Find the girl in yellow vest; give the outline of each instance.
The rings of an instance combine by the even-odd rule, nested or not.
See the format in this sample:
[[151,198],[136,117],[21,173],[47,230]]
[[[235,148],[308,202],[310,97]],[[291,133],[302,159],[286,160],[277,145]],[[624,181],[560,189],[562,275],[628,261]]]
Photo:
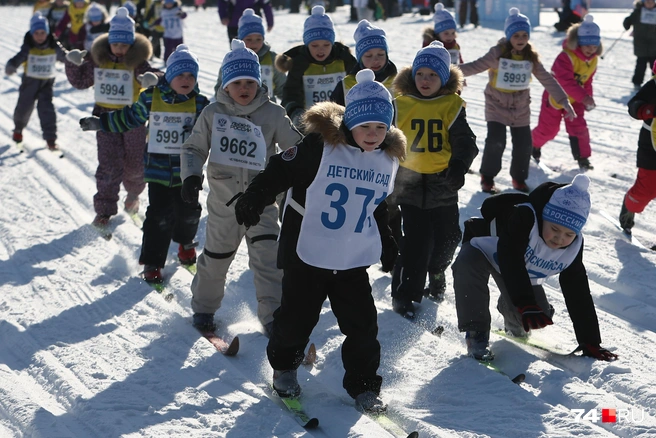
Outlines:
[[[571,26],[563,43],[563,51],[557,56],[552,67],[552,74],[567,94],[576,114],[576,118],[572,120],[565,119],[565,126],[569,137],[572,154],[582,170],[594,169],[589,160],[591,153],[590,137],[585,118],[585,111],[589,111],[595,108],[592,83],[597,66],[598,57],[603,51],[600,39],[600,28],[594,21],[593,16],[588,14],[583,22]],[[541,109],[538,124],[532,132],[533,146],[533,156],[538,160],[541,156],[541,149],[543,145],[554,138],[560,130],[560,122],[565,113],[562,103],[558,101],[553,94],[545,90],[543,95]]]
[[528,193],[529,189],[525,182],[528,176],[532,147],[530,124],[530,83],[534,75],[568,116],[572,117],[574,113],[563,90],[540,62],[539,55],[529,42],[531,27],[529,19],[516,8],[511,8],[504,27],[505,37],[490,49],[488,53],[479,59],[459,66],[465,76],[473,75],[487,70],[489,74],[489,81],[485,91],[485,115],[488,131],[480,170],[482,191],[493,194],[497,192],[494,179],[501,170],[503,153],[506,147],[506,128],[510,127],[513,147],[510,173],[514,189]]
[[54,33],[56,37],[58,37],[68,31],[67,35],[69,48],[83,49],[83,40],[79,34],[85,23],[84,19],[89,3],[87,0],[76,0],[69,4],[69,7],[64,16],[59,23]]
[[400,165],[396,179],[394,192],[402,214],[404,237],[400,260],[395,266],[392,283],[393,310],[411,320],[415,315],[414,302],[421,302],[430,259],[434,257],[436,272],[444,278],[444,272],[450,263],[461,237],[459,224],[458,191],[464,184],[466,173],[478,152],[475,136],[468,125],[465,112],[465,103],[458,93],[462,88],[463,77],[459,69],[451,64],[450,54],[441,42],[433,41],[430,45],[418,51],[412,65],[401,70],[394,81],[395,101],[395,124],[407,136],[406,158]]
[[[100,36],[94,40],[89,59],[85,59],[86,51],[72,50],[67,54],[65,68],[67,77],[73,88],[84,89],[94,86],[95,92],[95,104],[92,115],[99,116],[103,113],[123,108],[136,102],[139,96],[141,87],[147,88],[157,84],[161,72],[149,65],[148,60],[152,54],[152,47],[145,37],[135,33],[134,21],[129,17],[126,9],[122,6],[111,20],[109,33]],[[139,206],[139,194],[145,189],[144,174],[144,151],[146,143],[146,128],[141,126],[124,133],[97,132],[98,156],[98,167],[96,173],[97,192],[94,197],[94,207],[96,214],[93,225],[97,227],[105,237],[109,237],[107,230],[110,217],[117,214],[120,186],[122,182],[127,192],[124,208],[128,213],[137,213]]]
[[18,143],[23,141],[22,131],[27,124],[34,109],[35,102],[38,102],[37,109],[43,133],[43,137],[47,142],[48,147],[53,150],[57,149],[55,142],[57,137],[56,114],[52,101],[53,95],[53,86],[56,74],[55,67],[55,61],[65,62],[65,51],[50,33],[48,20],[38,11],[30,20],[30,30],[26,33],[19,53],[8,61],[4,71],[7,76],[14,74],[20,65],[24,63],[24,73],[19,90],[18,100],[14,115],[14,123],[13,140]]
[[300,118],[306,109],[318,102],[329,101],[334,88],[357,63],[347,46],[335,41],[335,34],[332,21],[325,11],[324,6],[314,6],[311,14],[304,22],[303,44],[288,50],[276,60],[276,67],[283,72],[288,72],[287,79],[283,92],[282,105],[296,126],[300,127]]

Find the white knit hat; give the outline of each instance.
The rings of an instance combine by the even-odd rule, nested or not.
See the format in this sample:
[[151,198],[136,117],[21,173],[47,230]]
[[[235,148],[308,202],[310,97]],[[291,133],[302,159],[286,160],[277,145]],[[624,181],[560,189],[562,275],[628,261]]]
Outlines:
[[373,25],[366,19],[360,21],[354,33],[354,39],[356,43],[356,58],[359,62],[363,54],[369,50],[375,48],[383,49],[387,54],[388,48],[385,30]]
[[418,69],[423,67],[427,67],[436,72],[440,78],[443,87],[446,84],[450,77],[451,56],[444,46],[442,42],[436,41],[432,41],[431,44],[418,51],[414,59],[412,66],[412,77],[414,78]]
[[259,59],[255,52],[247,48],[242,40],[237,39],[233,39],[231,43],[231,51],[226,54],[221,67],[222,79],[221,89],[225,89],[231,83],[237,80],[244,79],[249,79],[256,80],[261,86],[261,77]]
[[108,39],[110,44],[117,43],[123,43],[131,45],[134,43],[135,35],[135,21],[131,18],[129,16],[128,10],[124,7],[119,7],[115,16],[111,19]]
[[391,125],[394,111],[392,101],[392,96],[385,86],[380,83],[375,81],[375,75],[373,71],[369,69],[362,69],[356,75],[357,84],[350,89],[345,97],[345,104],[344,123],[349,130],[366,123],[384,123],[388,129]]
[[514,7],[509,9],[509,16],[506,18],[504,26],[504,32],[507,40],[510,40],[512,36],[516,33],[520,31],[526,31],[530,36],[531,26],[529,18],[525,15],[521,14],[518,8]]
[[600,29],[598,25],[594,21],[594,16],[588,13],[585,17],[578,30],[578,44],[581,46],[589,45],[600,46]]
[[325,8],[319,5],[313,7],[311,14],[305,21],[304,26],[303,40],[305,45],[318,40],[326,40],[331,42],[332,45],[335,41],[335,35],[333,23],[329,16],[325,14]]
[[250,8],[246,8],[243,12],[238,22],[238,39],[243,40],[247,36],[251,34],[259,34],[263,36],[265,35],[265,30],[263,25],[263,21],[261,17],[255,14],[254,10]]
[[588,188],[591,180],[585,175],[580,174],[575,176],[571,184],[559,188],[555,190],[550,199],[543,209],[543,220],[555,223],[561,225],[574,231],[579,235],[586,222],[589,215],[591,203]]
[[444,5],[441,3],[436,3],[434,9],[433,21],[434,23],[434,30],[435,34],[451,29],[456,29],[456,23],[454,18],[452,14],[448,11],[444,9]]

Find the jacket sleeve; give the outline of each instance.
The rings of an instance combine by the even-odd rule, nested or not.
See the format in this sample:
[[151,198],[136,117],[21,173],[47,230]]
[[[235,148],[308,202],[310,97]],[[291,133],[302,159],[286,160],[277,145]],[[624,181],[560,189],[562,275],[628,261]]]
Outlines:
[[[280,72],[277,68],[273,67],[273,79],[274,85],[273,83],[274,89],[272,91],[275,97],[280,101],[282,101],[284,87],[286,83],[287,77],[284,73]],[[274,59],[274,67],[275,65],[275,57]]]
[[65,70],[67,78],[72,86],[77,89],[88,89],[94,85],[94,68],[96,67],[95,63],[89,60],[85,60],[79,67],[67,60],[65,62]]
[[331,94],[330,100],[342,106],[345,106],[345,104],[344,81],[342,80],[337,83],[337,84],[335,88]]
[[285,85],[283,89],[283,98],[281,103],[285,110],[290,117],[296,109],[305,109],[305,96],[303,86],[303,75],[307,64],[300,56],[293,60],[293,64],[291,69],[288,73]]
[[514,207],[508,219],[507,223],[502,226],[497,226],[497,233],[499,237],[497,251],[500,271],[514,306],[519,307],[536,303],[531,283],[525,263],[524,257],[529,241],[529,236],[535,220],[534,212],[529,208],[524,206]]
[[585,344],[600,345],[601,341],[598,320],[594,304],[591,295],[587,274],[583,262],[583,250],[584,246],[582,245],[580,250],[572,264],[562,272],[559,277],[559,281],[567,309],[573,324],[577,340],[581,344]]
[[458,116],[449,129],[449,140],[452,146],[452,154],[450,159],[449,168],[454,162],[459,161],[464,164],[463,170],[466,172],[470,167],[474,159],[478,154],[479,151],[476,142],[476,136],[472,131],[467,121],[464,105]]
[[568,98],[567,95],[563,89],[550,73],[546,70],[541,62],[533,63],[533,74],[540,82],[543,85],[547,92],[558,104],[563,105]]
[[100,114],[101,127],[104,132],[126,132],[137,127],[144,125],[148,120],[152,103],[152,88],[140,93],[138,100],[133,105],[126,106],[121,109]]
[[183,181],[188,177],[193,175],[200,176],[203,174],[203,168],[210,152],[211,142],[211,132],[214,113],[213,106],[208,106],[202,111],[200,116],[194,126],[191,134],[184,143],[182,147],[180,174]]
[[[557,81],[565,92],[577,102],[581,102],[588,94],[584,88],[576,81],[572,62],[567,53],[561,52],[556,58],[552,67],[552,71]],[[591,79],[587,82],[591,84]]]
[[283,151],[295,145],[302,140],[303,136],[293,124],[291,120],[277,104],[276,108],[280,109],[279,120],[276,126],[276,131],[274,136],[274,140]]
[[[627,105],[629,114],[636,119],[645,120],[639,116],[641,108],[646,105],[652,105],[656,104],[656,82],[652,79],[645,83],[641,88],[629,101]],[[655,116],[653,111],[651,114],[651,119]]]
[[164,76],[163,72],[157,68],[150,65],[148,61],[145,61],[142,63],[134,69],[135,78],[136,80],[136,77],[147,72],[151,72],[156,74],[160,80]]
[[465,77],[477,74],[498,66],[498,60],[500,55],[500,51],[497,45],[489,49],[487,54],[480,58],[476,60],[466,63],[458,65],[462,72]]
[[639,8],[635,8],[631,14],[624,19],[623,24],[624,29],[627,30],[634,24],[639,12]]
[[218,0],[218,13],[220,17],[220,21],[227,18],[231,18],[229,12],[229,8],[228,1],[230,0]]
[[27,43],[23,43],[19,52],[7,62],[7,64],[17,68],[24,62],[27,61],[29,53],[30,48]]

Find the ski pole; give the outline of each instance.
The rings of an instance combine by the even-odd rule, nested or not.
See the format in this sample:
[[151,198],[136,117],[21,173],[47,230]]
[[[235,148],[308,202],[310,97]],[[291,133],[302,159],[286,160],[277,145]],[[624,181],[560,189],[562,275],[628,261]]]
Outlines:
[[611,45],[604,53],[604,54],[600,56],[601,59],[605,59],[604,58],[613,48],[616,44],[623,36],[626,32],[628,30],[624,30],[620,35]]

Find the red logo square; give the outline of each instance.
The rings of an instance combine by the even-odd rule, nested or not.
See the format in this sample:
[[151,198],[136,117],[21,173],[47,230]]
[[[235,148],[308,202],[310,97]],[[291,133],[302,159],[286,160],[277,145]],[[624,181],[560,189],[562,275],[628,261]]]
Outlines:
[[616,409],[608,409],[604,408],[603,410],[602,408],[602,423],[615,423],[616,421]]

